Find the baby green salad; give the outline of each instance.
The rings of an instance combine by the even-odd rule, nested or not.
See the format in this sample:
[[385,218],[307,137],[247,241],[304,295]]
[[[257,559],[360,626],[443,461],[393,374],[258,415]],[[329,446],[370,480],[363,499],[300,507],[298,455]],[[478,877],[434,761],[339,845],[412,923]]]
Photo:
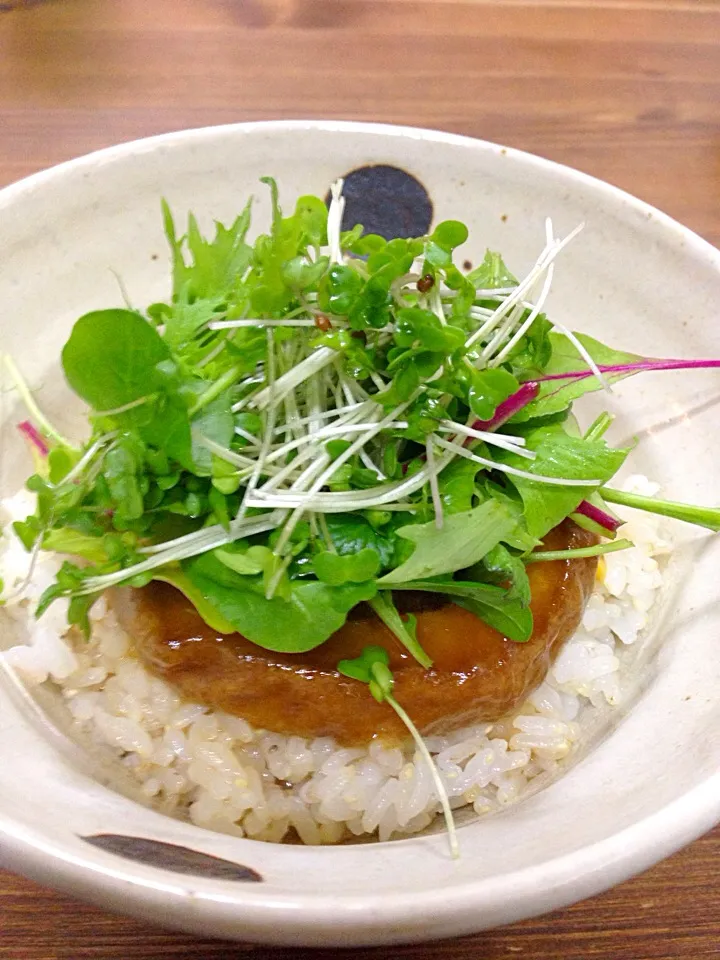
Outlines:
[[368,602],[421,665],[431,666],[415,635],[413,616],[401,616],[395,604],[401,591],[427,591],[466,607],[513,641],[525,642],[533,632],[526,564],[573,554],[542,552],[542,537],[568,516],[599,535],[584,555],[626,547],[609,504],[626,504],[720,529],[720,510],[680,505],[623,493],[608,486],[630,452],[605,443],[612,416],[603,414],[583,432],[572,412],[574,400],[635,372],[720,365],[718,361],[653,360],[619,351],[549,320],[543,310],[557,256],[572,236],[556,240],[549,224],[546,246],[526,277],[518,281],[498,253],[489,251],[473,270],[460,269],[455,252],[469,237],[464,224],[447,219],[422,238],[388,240],[357,227],[342,231],[342,183],[334,184],[329,208],[316,196],[302,196],[289,217],[282,214],[275,182],[267,177],[273,215],[267,231],[250,243],[251,203],[228,227],[217,222],[212,238],[203,236],[192,214],[181,236],[165,203],[162,210],[172,258],[172,291],[166,302],[91,312],[77,320],[61,355],[69,387],[89,406],[90,435],[79,445],[61,436],[38,408],[11,360],[6,360],[33,418],[19,425],[33,445],[38,466],[26,486],[37,495],[37,511],[14,527],[29,552],[48,550],[69,556],[39,605],[38,616],[59,596],[70,597],[69,620],[87,631],[89,607],[108,587],[166,581],[184,593],[209,625],[221,633],[239,632],[262,648],[293,653],[317,647],[339,629],[354,606]]

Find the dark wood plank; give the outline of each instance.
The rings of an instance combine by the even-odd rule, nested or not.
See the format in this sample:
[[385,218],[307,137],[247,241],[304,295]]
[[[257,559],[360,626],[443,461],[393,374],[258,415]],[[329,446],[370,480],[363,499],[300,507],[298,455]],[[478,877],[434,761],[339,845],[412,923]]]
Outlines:
[[[0,186],[57,162],[109,144],[174,129],[238,120],[314,116],[366,119],[435,127],[499,141],[565,162],[630,190],[675,216],[715,243],[720,243],[720,2],[716,0],[117,0],[0,0]],[[720,954],[720,828],[656,868],[604,895],[546,917],[463,940],[393,949],[391,955],[410,960],[508,960],[707,960]],[[152,960],[156,958],[223,960],[256,957],[303,960],[328,955],[308,950],[276,950],[195,940],[109,914],[0,871],[0,957],[10,960]],[[357,958],[382,958],[391,954],[385,949],[347,953]]]

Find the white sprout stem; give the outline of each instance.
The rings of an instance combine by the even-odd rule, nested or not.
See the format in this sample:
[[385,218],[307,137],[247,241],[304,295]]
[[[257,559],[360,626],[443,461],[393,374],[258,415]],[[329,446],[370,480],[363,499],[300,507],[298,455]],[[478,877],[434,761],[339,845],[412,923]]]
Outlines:
[[[337,422],[319,429],[314,433],[308,433],[292,441],[287,442],[276,448],[268,455],[268,462],[273,462],[284,457],[292,451],[307,443],[315,443],[341,435],[348,432],[364,432],[374,423],[355,424],[351,422],[359,417],[357,412],[348,415],[344,418],[340,418]],[[382,409],[378,405],[378,410]],[[343,419],[347,422],[342,423]]]
[[435,524],[437,529],[442,529],[444,520],[443,505],[439,489],[438,478],[438,474],[433,447],[433,435],[429,435],[426,440],[426,457],[428,468],[429,483],[435,514]]
[[112,432],[101,437],[92,444],[81,458],[75,465],[54,487],[67,483],[72,482],[81,475],[84,470],[92,461],[97,454],[102,450],[105,445],[116,438],[118,432]]
[[391,281],[390,292],[394,300],[402,307],[407,306],[403,298],[403,288],[411,283],[421,279],[421,275],[416,272],[409,272]]
[[329,347],[319,347],[305,359],[275,381],[271,388],[270,384],[254,395],[251,402],[253,406],[262,409],[283,399],[285,395],[330,363],[337,357],[337,352]]
[[[202,446],[222,460],[242,469],[249,469],[254,471],[258,461],[231,450],[197,432],[193,432],[193,438]],[[275,472],[275,468],[269,467],[266,460],[261,469],[261,473],[270,475]]]
[[448,833],[448,840],[452,858],[459,859],[460,853],[454,820],[447,793],[436,765],[423,739],[409,716],[391,694],[385,696],[386,702],[391,706],[410,733],[419,753],[429,770],[445,820]]
[[[310,412],[310,417],[307,429],[308,433],[314,435],[320,427],[320,416],[324,411],[324,391],[322,397],[320,383],[325,383],[324,375],[311,378],[308,384],[307,396],[308,396],[307,408]],[[295,395],[292,393],[287,396],[286,408],[291,417],[290,422],[295,425],[295,433],[298,438],[304,433],[298,425],[299,415],[295,401]]]
[[[474,296],[478,299],[491,299],[506,296],[511,294],[517,289],[516,285],[502,288],[477,288]],[[444,286],[442,286],[440,291],[443,299],[453,299],[458,295],[458,291]]]
[[368,408],[374,401],[367,400],[339,407],[324,411],[315,415],[300,418],[292,423],[287,423],[277,426],[274,431],[276,433],[286,433],[291,432],[295,427],[313,423],[320,420],[330,419],[334,417],[341,418],[343,414],[358,410],[361,408]]
[[513,437],[478,430],[453,421],[443,420],[438,428],[440,432],[455,434],[459,433],[473,439],[478,439],[530,460],[536,459],[536,452],[524,448],[525,438]]
[[369,455],[365,450],[361,450],[359,455],[361,460],[365,467],[375,473],[380,480],[386,480],[387,477],[377,464],[373,462]]
[[287,480],[303,466],[307,460],[311,459],[317,455],[317,450],[309,445],[305,449],[300,451],[296,457],[289,463],[283,467],[270,479],[256,489],[256,493],[263,495],[268,492],[275,489]]
[[266,589],[265,596],[266,600],[271,600],[283,576],[286,572],[292,560],[292,555],[288,554],[278,565],[277,569],[268,582]]
[[34,543],[32,549],[27,570],[25,575],[4,598],[4,602],[8,602],[22,596],[31,583],[42,546],[43,539],[48,527],[46,526],[41,530]]
[[444,312],[440,292],[436,284],[431,290],[428,298],[430,307],[432,311],[438,318],[443,326],[445,326],[447,322]]
[[[361,491],[347,491],[316,494],[305,504],[307,508],[324,513],[334,513],[360,510],[381,506],[387,509],[415,509],[416,505],[393,503],[414,493],[428,482],[428,469],[424,467],[410,477],[403,480],[377,486]],[[261,508],[275,508],[288,509],[300,505],[303,501],[301,496],[291,493],[281,493],[263,497],[258,490],[250,502],[250,506]],[[454,458],[454,452],[445,454],[436,465],[439,474]]]
[[555,241],[546,245],[529,273],[507,298],[501,302],[494,315],[466,341],[466,347],[469,347],[492,331],[514,307],[524,300],[527,293],[532,290],[564,247],[578,234],[583,227],[582,223],[562,240]]
[[144,405],[154,399],[156,395],[148,395],[114,408],[98,411],[93,411],[92,417],[109,417],[118,415]]
[[234,430],[235,434],[249,441],[249,443],[256,447],[261,447],[261,440],[249,432],[240,427],[235,426]]
[[218,356],[221,354],[228,344],[230,338],[229,335],[220,340],[208,353],[197,362],[196,367],[199,369],[204,367],[211,362]]
[[607,380],[588,351],[574,333],[558,321],[553,320],[553,328],[563,335],[575,348],[587,364],[589,368],[604,390],[609,393],[613,392],[612,386]]
[[481,353],[482,360],[486,363],[489,363],[491,357],[515,327],[525,311],[525,308],[520,304],[516,304],[506,317],[503,324],[496,331],[489,343],[484,347]]
[[266,376],[262,373],[247,378],[243,381],[243,385],[258,384],[258,388],[252,391],[231,406],[231,412],[235,413],[240,411],[250,403],[260,391],[261,387],[259,385],[263,384]]
[[441,447],[458,455],[474,461],[490,469],[496,470],[536,482],[564,486],[599,486],[603,480],[595,479],[590,480],[582,479],[570,479],[550,477],[543,475],[530,473],[516,468],[481,457],[461,446],[436,436],[436,441]]
[[[507,343],[490,362],[489,366],[496,366],[503,362],[531,327],[540,313],[549,294],[554,276],[555,263],[550,263],[540,295],[528,317]],[[551,218],[546,219],[546,238],[548,244],[555,242]]]
[[343,263],[343,256],[340,242],[342,222],[345,206],[345,199],[342,195],[344,180],[339,178],[331,185],[331,202],[328,212],[327,229],[329,252],[331,263]]
[[[546,247],[534,269],[518,289],[524,289],[525,293],[530,293],[542,277],[543,272],[547,270],[547,276],[538,303],[533,305],[531,310],[532,322],[529,317],[523,326],[528,329],[537,317],[549,292],[554,270],[554,260],[562,250],[583,228],[582,223],[563,240],[555,239],[553,235],[551,219],[547,218],[546,223]],[[482,352],[482,357],[488,362],[515,324],[511,322],[504,325]],[[518,319],[522,316],[523,308],[522,304],[518,304],[513,311],[513,317]],[[495,360],[494,366],[501,361]]]
[[18,368],[10,356],[6,354],[3,358],[3,362],[26,408],[31,416],[47,435],[51,437],[64,446],[74,449],[74,445],[61,434],[54,427],[42,412],[35,401],[29,388]]
[[[374,436],[381,431],[409,406],[411,401],[409,400],[399,405],[384,418],[375,424],[369,426],[368,430],[355,441],[332,462],[314,482],[305,497],[305,503],[309,503],[313,495],[325,485],[343,464],[353,456]],[[284,528],[275,548],[276,553],[281,553],[288,541],[295,527],[301,518],[306,508],[302,501],[296,508]]]
[[379,393],[380,392],[384,391],[386,387],[385,383],[377,372],[373,371],[370,371],[370,378],[377,389]]
[[[265,516],[248,519],[241,523],[231,522],[230,531],[218,524],[155,547],[156,552],[150,555],[148,559],[129,567],[106,575],[90,577],[83,581],[76,595],[85,595],[98,592],[136,576],[208,551],[242,537],[255,535],[276,529],[283,517],[271,514]],[[143,551],[147,554],[151,548],[147,548]]]
[[[240,522],[245,515],[248,508],[248,499],[256,487],[266,461],[272,442],[277,411],[277,405],[272,405],[267,412],[262,446],[247,485],[236,518]],[[275,355],[273,334],[270,328],[266,331],[267,345],[267,364],[266,368],[268,384],[268,388],[272,391],[275,386],[275,366],[276,360]]]
[[[566,327],[558,321],[553,321],[553,327],[568,339],[588,365],[589,368],[606,392],[611,393],[612,388],[599,369],[593,358],[575,335]],[[551,218],[548,217],[545,224],[546,228],[546,236],[549,242],[552,238],[553,234]]]
[[208,327],[211,331],[252,327],[311,327],[315,326],[315,318],[299,318],[268,319],[254,318],[250,319],[246,318],[234,320],[209,321]]

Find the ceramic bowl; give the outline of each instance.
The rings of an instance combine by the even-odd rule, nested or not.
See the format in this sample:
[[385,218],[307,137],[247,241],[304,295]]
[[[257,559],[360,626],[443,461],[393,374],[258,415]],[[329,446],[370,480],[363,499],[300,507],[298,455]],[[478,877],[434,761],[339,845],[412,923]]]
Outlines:
[[[553,909],[604,890],[675,851],[720,821],[720,699],[718,569],[720,541],[680,525],[655,642],[648,647],[636,696],[584,758],[551,786],[493,817],[461,827],[462,858],[452,862],[442,833],[391,842],[321,848],[276,845],[218,835],[147,809],[104,784],[104,776],[9,685],[0,698],[0,860],[4,866],[112,909],[196,933],[276,944],[351,945],[414,941],[469,933]],[[187,131],[113,147],[34,176],[0,192],[2,349],[12,355],[60,425],[72,430],[70,407],[56,359],[73,320],[86,311],[118,303],[117,273],[131,301],[144,305],[167,294],[168,274],[158,199],[164,195],[181,217],[191,207],[203,223],[232,218],[251,191],[260,197],[259,216],[267,212],[258,177],[274,174],[288,205],[301,193],[324,193],[333,179],[363,165],[382,163],[408,170],[427,189],[437,219],[461,218],[470,224],[469,259],[498,248],[517,272],[529,266],[543,245],[545,216],[552,215],[558,234],[584,222],[585,229],[559,262],[548,311],[558,320],[641,354],[660,356],[720,356],[720,253],[662,213],[607,184],[529,154],[445,133],[359,123],[295,121],[247,124]],[[607,402],[618,415],[615,438],[642,437],[632,468],[659,481],[668,496],[711,504],[717,497],[720,456],[714,443],[720,378],[712,372],[659,374],[624,382]],[[29,464],[11,426],[19,418],[15,399],[4,391],[3,495],[17,488]]]

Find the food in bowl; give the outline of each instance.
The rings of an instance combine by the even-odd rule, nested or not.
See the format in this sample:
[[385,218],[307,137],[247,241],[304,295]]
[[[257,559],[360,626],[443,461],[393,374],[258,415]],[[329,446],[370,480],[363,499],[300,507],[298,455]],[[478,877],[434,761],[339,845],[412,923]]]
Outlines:
[[[74,719],[114,746],[151,800],[204,826],[261,839],[331,842],[375,832],[381,839],[425,828],[442,804],[452,836],[451,806],[471,805],[480,814],[516,799],[553,772],[582,738],[581,704],[619,698],[617,644],[636,639],[662,579],[654,556],[667,548],[652,515],[665,514],[718,529],[718,511],[656,501],[646,481],[635,479],[625,491],[608,486],[630,451],[607,446],[608,413],[582,431],[571,409],[575,400],[634,372],[718,364],[714,361],[650,360],[620,352],[550,322],[543,312],[556,257],[573,235],[556,241],[549,224],[546,248],[521,282],[492,251],[475,270],[459,270],[452,257],[468,235],[462,223],[445,220],[424,238],[389,240],[342,227],[342,185],[335,184],[330,209],[317,197],[301,197],[292,217],[283,217],[272,182],[273,214],[270,232],[249,245],[250,208],[206,241],[192,216],[182,239],[164,208],[173,266],[173,296],[148,308],[96,311],[78,319],[62,353],[65,378],[90,408],[91,438],[77,446],[58,434],[17,377],[35,421],[20,424],[39,461],[27,489],[37,497],[35,511],[13,525],[30,556],[30,571],[16,577],[17,549],[7,537],[3,564],[8,612],[19,618],[38,616],[29,645],[10,649],[5,660],[31,680],[59,683]],[[621,521],[607,503],[647,511],[617,538]],[[17,514],[25,494],[5,506]]]

